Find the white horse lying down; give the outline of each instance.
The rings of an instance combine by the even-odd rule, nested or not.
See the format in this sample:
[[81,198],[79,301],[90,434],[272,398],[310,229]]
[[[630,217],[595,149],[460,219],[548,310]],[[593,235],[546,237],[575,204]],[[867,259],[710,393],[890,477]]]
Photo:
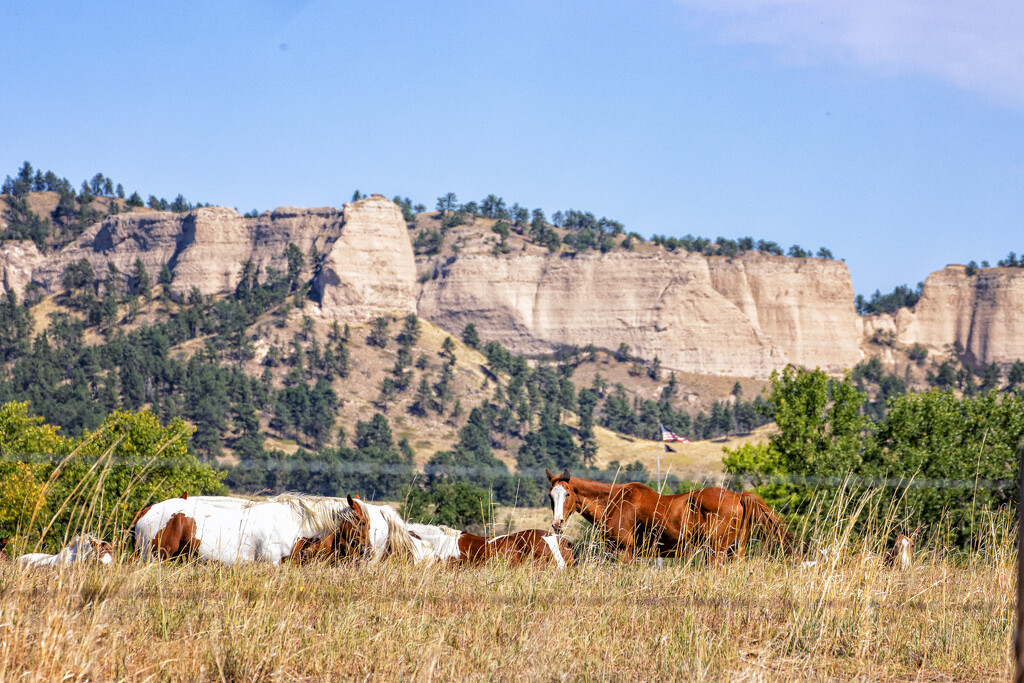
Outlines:
[[130,528],[136,550],[141,556],[166,558],[188,556],[229,565],[259,561],[277,564],[292,555],[293,550],[307,542],[318,540],[339,532],[344,525],[355,523],[353,511],[345,499],[295,494],[282,494],[265,501],[253,501],[240,498],[209,496],[170,499],[144,508],[137,515]]
[[74,537],[60,552],[54,555],[45,553],[33,553],[22,555],[17,559],[18,564],[30,568],[48,566],[66,566],[72,564],[94,560],[104,564],[110,564],[113,560],[113,549],[112,544],[88,534],[83,534]]

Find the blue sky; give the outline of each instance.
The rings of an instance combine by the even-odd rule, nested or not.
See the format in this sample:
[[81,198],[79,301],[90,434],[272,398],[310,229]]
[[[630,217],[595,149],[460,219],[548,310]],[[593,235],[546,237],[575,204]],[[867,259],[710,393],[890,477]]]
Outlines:
[[226,2],[21,3],[5,9],[0,38],[0,175],[13,174],[25,159],[77,184],[100,170],[131,191],[260,210],[282,205],[339,206],[356,190],[409,197],[432,208],[438,196],[451,190],[464,202],[494,193],[530,208],[584,210],[621,221],[639,234],[751,236],[814,249],[825,245],[849,264],[857,293],[914,283],[948,263],[997,259],[1024,250],[1024,14],[1017,0],[859,0],[749,0],[444,2]]

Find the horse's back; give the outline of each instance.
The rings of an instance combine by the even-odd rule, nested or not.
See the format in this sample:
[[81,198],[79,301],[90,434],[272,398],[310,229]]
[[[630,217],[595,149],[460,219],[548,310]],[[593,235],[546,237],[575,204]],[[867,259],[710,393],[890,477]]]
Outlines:
[[508,534],[509,544],[516,552],[524,558],[528,557],[540,560],[553,560],[561,569],[574,562],[575,557],[572,552],[570,544],[566,539],[546,530],[536,529],[529,529]]
[[689,493],[694,506],[706,514],[715,514],[728,517],[737,516],[742,516],[743,508],[740,494],[725,488],[717,487],[707,487]]
[[20,566],[27,567],[52,566],[56,564],[57,560],[57,556],[52,554],[44,553],[29,553],[21,555],[17,558],[17,562]]

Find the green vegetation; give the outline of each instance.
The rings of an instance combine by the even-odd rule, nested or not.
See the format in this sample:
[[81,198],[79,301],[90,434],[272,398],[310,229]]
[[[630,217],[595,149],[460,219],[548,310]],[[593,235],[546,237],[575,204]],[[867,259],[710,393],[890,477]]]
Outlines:
[[912,309],[920,298],[924,283],[918,283],[916,289],[912,290],[906,285],[897,285],[892,292],[883,295],[878,289],[872,294],[870,300],[866,300],[862,295],[857,295],[855,299],[855,307],[859,315],[866,315],[882,313],[887,313],[891,314],[904,307]]
[[[553,212],[549,222],[543,209],[538,208],[531,210],[517,203],[507,204],[504,198],[492,193],[482,200],[460,204],[455,193],[449,192],[437,198],[436,209],[440,230],[422,228],[413,240],[417,254],[432,255],[440,253],[446,234],[451,228],[469,223],[479,217],[496,221],[492,229],[501,238],[494,250],[495,254],[509,253],[508,237],[514,233],[526,241],[546,248],[553,253],[564,249],[575,254],[592,250],[604,253],[616,249],[632,250],[645,240],[638,233],[628,232],[621,222],[605,217],[598,218],[593,212],[570,209]],[[793,244],[787,253],[775,242],[744,237],[734,240],[719,236],[716,240],[690,235],[680,238],[654,235],[649,242],[671,251],[681,250],[708,255],[733,257],[753,250],[799,258],[814,257],[828,259],[834,258],[830,250],[822,246],[815,254]]]
[[106,417],[95,431],[85,430],[79,437],[61,437],[58,427],[44,423],[42,418],[30,415],[27,403],[10,402],[0,406],[0,536],[10,536],[18,549],[44,547],[54,551],[71,535],[87,530],[111,538],[125,529],[135,513],[146,504],[176,495],[212,493],[222,490],[223,474],[200,462],[189,452],[188,441],[194,429],[177,418],[162,426],[152,412],[115,411]]
[[1024,438],[1024,405],[1017,391],[1001,393],[994,388],[974,396],[959,397],[951,391],[934,389],[921,393],[894,393],[888,397],[884,415],[870,416],[861,410],[866,398],[850,375],[842,380],[831,380],[822,372],[790,369],[772,374],[769,399],[779,431],[767,444],[747,445],[729,452],[724,460],[729,472],[751,480],[767,501],[799,518],[823,499],[825,507],[850,490],[883,491],[876,505],[861,511],[864,520],[895,515],[910,525],[943,523],[945,541],[965,548],[987,536],[983,514],[1003,510],[1014,503],[1018,468],[1018,449]]
[[[172,202],[151,195],[146,205],[136,191],[126,201],[124,186],[99,173],[83,182],[78,192],[66,178],[59,177],[51,171],[43,172],[34,168],[27,160],[14,176],[7,175],[0,189],[8,207],[6,218],[8,228],[0,234],[0,240],[32,240],[42,252],[63,246],[77,238],[86,228],[107,216],[145,205],[152,209],[179,212],[186,212],[203,205],[189,203],[180,193]],[[50,216],[40,216],[30,209],[28,198],[30,193],[53,192],[58,195],[57,205]],[[104,199],[101,205],[96,198]]]

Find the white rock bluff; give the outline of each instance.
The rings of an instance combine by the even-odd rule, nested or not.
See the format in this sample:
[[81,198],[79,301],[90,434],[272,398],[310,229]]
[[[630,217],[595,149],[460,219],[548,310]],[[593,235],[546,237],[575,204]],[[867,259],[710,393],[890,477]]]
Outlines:
[[360,321],[387,314],[404,315],[415,311],[416,264],[405,221],[398,206],[380,195],[374,196],[345,205],[343,226],[339,237],[335,240],[313,285],[315,297],[319,299],[323,315],[337,319]]
[[[404,315],[415,310],[415,260],[400,208],[382,196],[376,195],[344,206],[344,212],[334,208],[279,208],[255,218],[244,218],[232,209],[220,207],[199,208],[186,214],[148,212],[114,215],[86,230],[76,241],[46,259],[23,257],[19,250],[35,251],[31,243],[8,243],[0,258],[12,284],[22,290],[29,275],[20,273],[31,265],[31,279],[49,292],[58,292],[68,264],[87,259],[100,279],[106,277],[110,263],[123,273],[132,273],[136,260],[140,259],[154,283],[165,264],[172,273],[171,291],[185,295],[195,289],[204,295],[232,293],[238,285],[245,261],[252,260],[262,282],[270,269],[285,273],[288,267],[285,252],[289,243],[295,244],[306,258],[313,247],[327,256],[312,288],[326,318],[357,322],[386,314]],[[24,264],[15,278],[14,264]]]
[[437,269],[437,277],[419,284],[409,232],[398,206],[376,194],[338,209],[284,207],[249,219],[228,208],[199,208],[187,214],[141,212],[112,216],[86,230],[75,242],[56,253],[42,254],[29,242],[0,241],[0,289],[21,292],[32,281],[50,293],[59,291],[67,265],[85,258],[101,280],[108,274],[108,263],[129,274],[140,259],[154,283],[165,264],[173,274],[171,289],[179,293],[226,294],[235,291],[245,262],[251,260],[265,281],[267,270],[287,271],[286,247],[293,242],[306,257],[313,248],[326,257],[312,285],[322,318],[359,323],[377,316],[415,313],[457,334],[471,321],[483,337],[522,353],[548,352],[564,345],[594,345],[613,350],[626,343],[633,354],[652,360],[656,355],[667,368],[706,374],[763,377],[790,363],[837,373],[863,359],[865,342],[877,330],[885,330],[904,346],[919,343],[939,353],[958,343],[975,366],[996,362],[1005,367],[1024,355],[1024,269],[990,268],[969,276],[963,266],[950,266],[929,276],[917,307],[889,316],[857,317],[849,271],[844,263],[813,258],[795,259],[752,252],[733,259],[653,250],[551,255],[540,248],[495,256],[485,249],[463,251]]
[[1017,360],[1024,360],[1024,268],[990,268],[978,270],[971,276],[963,265],[951,265],[930,275],[924,282],[921,298],[913,309],[901,309],[894,316],[880,315],[864,319],[865,333],[870,335],[876,329],[892,332],[898,342],[908,345],[921,344],[933,352],[944,353],[957,344],[965,351],[965,360],[978,367],[995,362],[1004,371]]
[[606,254],[585,254],[571,258],[533,254],[505,256],[476,255],[462,256],[445,268],[445,275],[421,285],[418,314],[453,331],[472,321],[482,336],[523,352],[547,352],[559,345],[595,345],[613,350],[625,342],[634,354],[649,359],[657,356],[665,367],[704,374],[764,377],[789,362],[838,372],[862,359],[860,325],[853,304],[853,289],[845,263],[815,259],[792,259],[752,253],[732,259],[691,254],[613,252]]

